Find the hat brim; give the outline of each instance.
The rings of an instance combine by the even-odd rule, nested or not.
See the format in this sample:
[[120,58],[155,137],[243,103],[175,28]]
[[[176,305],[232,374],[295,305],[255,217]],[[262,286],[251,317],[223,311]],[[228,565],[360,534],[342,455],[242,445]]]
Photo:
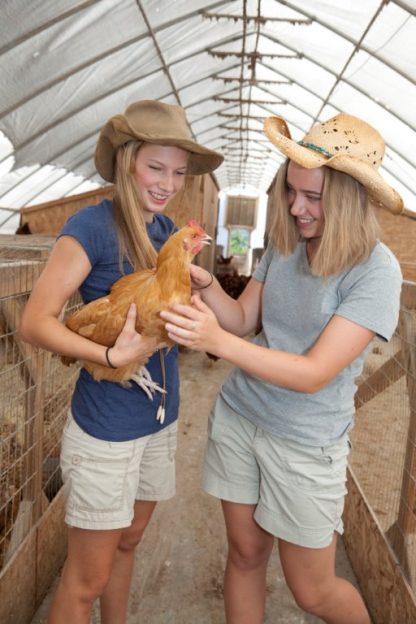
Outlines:
[[220,154],[203,146],[192,140],[179,137],[154,134],[149,135],[144,132],[138,132],[131,128],[123,116],[115,116],[103,126],[98,139],[95,154],[95,165],[97,170],[104,179],[110,182],[114,182],[116,152],[120,146],[132,140],[136,140],[159,145],[174,146],[184,149],[190,153],[187,170],[187,175],[200,175],[214,171],[223,161],[224,157]]
[[395,190],[387,184],[374,167],[363,161],[344,154],[340,154],[329,157],[311,149],[300,145],[292,139],[287,125],[283,119],[275,117],[265,119],[264,131],[269,139],[286,157],[303,167],[310,169],[326,166],[350,175],[364,186],[369,194],[370,201],[388,210],[394,214],[399,214],[404,210],[403,200]]

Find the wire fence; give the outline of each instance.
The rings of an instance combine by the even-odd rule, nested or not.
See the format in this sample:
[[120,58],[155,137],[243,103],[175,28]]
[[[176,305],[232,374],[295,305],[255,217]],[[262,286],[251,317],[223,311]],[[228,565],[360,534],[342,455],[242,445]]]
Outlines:
[[399,324],[391,342],[385,343],[376,339],[366,360],[356,396],[356,425],[351,435],[353,447],[350,464],[368,501],[412,588],[416,591],[416,283],[406,282],[403,289]]

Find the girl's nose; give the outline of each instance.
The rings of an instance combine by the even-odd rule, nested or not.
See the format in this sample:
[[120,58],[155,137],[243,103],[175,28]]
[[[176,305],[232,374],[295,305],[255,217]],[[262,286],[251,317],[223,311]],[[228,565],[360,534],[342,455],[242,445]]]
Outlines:
[[174,185],[174,177],[172,173],[166,172],[159,182],[159,187],[163,190],[167,192],[171,192],[174,191],[175,186]]
[[303,202],[301,197],[298,193],[293,199],[293,200],[290,206],[290,212],[293,216],[297,216],[303,213],[304,211]]

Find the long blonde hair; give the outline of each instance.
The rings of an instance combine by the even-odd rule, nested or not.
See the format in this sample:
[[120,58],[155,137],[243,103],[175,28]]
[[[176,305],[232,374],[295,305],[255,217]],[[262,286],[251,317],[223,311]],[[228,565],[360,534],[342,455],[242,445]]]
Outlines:
[[[365,188],[357,181],[347,174],[324,166],[324,181],[321,201],[324,218],[324,228],[320,243],[311,263],[311,271],[313,275],[326,277],[339,272],[348,267],[364,261],[370,254],[378,240],[380,229]],[[287,186],[286,179],[289,160],[286,160],[279,170],[273,191],[272,202],[275,212],[274,218],[270,229],[269,237],[282,255],[288,255],[294,252],[296,246],[301,239],[293,216],[291,215],[287,197]]]
[[113,201],[115,208],[115,218],[119,247],[119,260],[120,268],[123,273],[123,261],[127,258],[136,271],[141,269],[155,267],[157,254],[148,236],[144,216],[144,206],[134,178],[136,157],[142,143],[138,141],[129,141],[118,150],[116,161],[115,192]]

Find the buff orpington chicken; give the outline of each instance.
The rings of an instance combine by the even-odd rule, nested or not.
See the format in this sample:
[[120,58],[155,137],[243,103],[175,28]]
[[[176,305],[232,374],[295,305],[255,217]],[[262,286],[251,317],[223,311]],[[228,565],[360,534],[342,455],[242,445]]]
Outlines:
[[[136,330],[143,335],[156,338],[159,343],[164,343],[169,347],[174,344],[168,337],[164,327],[165,323],[158,314],[174,302],[190,305],[191,295],[191,285],[189,267],[194,256],[200,252],[204,245],[210,244],[211,238],[196,221],[190,220],[187,225],[169,237],[160,250],[157,260],[156,269],[143,269],[122,277],[114,283],[108,295],[95,300],[83,306],[65,320],[69,329],[97,343],[107,346],[113,346],[125,323],[130,304],[135,303],[137,307]],[[87,361],[83,361],[83,365],[96,381],[107,380],[124,384],[134,380],[151,397],[154,390],[165,391],[152,381],[145,367],[145,361],[135,360],[129,364],[115,369]],[[63,356],[62,361],[66,364],[73,363],[74,359]]]

